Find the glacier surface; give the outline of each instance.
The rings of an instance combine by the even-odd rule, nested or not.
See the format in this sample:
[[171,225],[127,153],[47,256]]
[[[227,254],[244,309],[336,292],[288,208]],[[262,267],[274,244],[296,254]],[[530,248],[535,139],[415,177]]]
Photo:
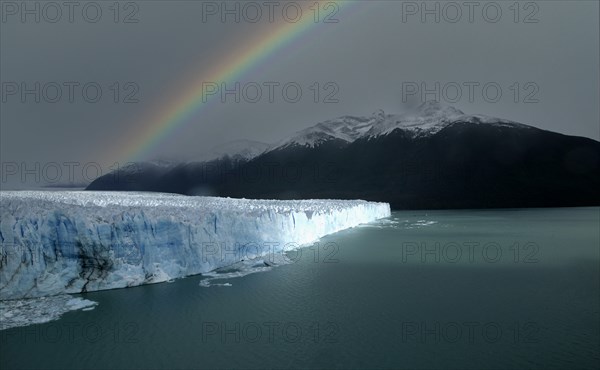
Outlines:
[[281,252],[312,242],[325,235],[389,216],[391,207],[386,203],[377,203],[358,200],[296,200],[292,201],[235,199],[210,197],[193,197],[170,194],[73,191],[0,191],[0,300],[17,299],[127,287],[159,282],[210,271],[270,253]]

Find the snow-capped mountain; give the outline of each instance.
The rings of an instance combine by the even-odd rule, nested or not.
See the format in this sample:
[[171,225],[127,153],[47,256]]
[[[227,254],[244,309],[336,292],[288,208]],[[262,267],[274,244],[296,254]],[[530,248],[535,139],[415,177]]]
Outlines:
[[[88,190],[139,190],[263,199],[304,199],[308,198],[359,199],[388,202],[395,208],[478,208],[501,207],[576,206],[600,205],[600,142],[591,139],[558,134],[508,120],[480,115],[466,114],[458,109],[433,102],[429,102],[401,114],[388,114],[378,111],[367,117],[345,116],[325,121],[303,130],[269,147],[263,146],[244,157],[223,156],[209,163],[202,162],[181,164],[165,172],[149,170],[137,174],[133,182],[119,182],[108,174],[89,185]],[[220,154],[237,150],[223,150]]]
[[323,122],[298,132],[291,137],[283,140],[273,146],[272,150],[293,146],[299,146],[314,147],[332,140],[342,143],[351,143],[358,139],[365,138],[371,138],[386,135],[396,130],[401,130],[413,136],[422,136],[433,135],[454,122],[462,122],[476,124],[484,124],[526,127],[531,127],[511,121],[482,115],[467,115],[455,107],[447,106],[435,101],[429,101],[420,105],[417,109],[399,114],[387,114],[382,110],[378,110],[368,117],[345,116]]
[[266,143],[250,140],[236,140],[219,145],[215,147],[209,152],[199,158],[199,161],[209,161],[226,157],[232,159],[248,161],[260,155],[270,148],[272,146]]

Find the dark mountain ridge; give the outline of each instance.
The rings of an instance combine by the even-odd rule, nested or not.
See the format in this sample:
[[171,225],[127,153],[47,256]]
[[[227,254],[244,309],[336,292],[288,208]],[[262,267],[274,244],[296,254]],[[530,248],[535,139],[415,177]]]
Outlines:
[[312,127],[253,158],[231,158],[227,156],[207,162],[181,164],[165,169],[150,168],[119,176],[108,174],[91,183],[88,190],[130,190],[170,192],[183,194],[276,199],[321,198],[358,199],[389,202],[394,209],[435,209],[585,206],[600,205],[600,142],[591,139],[564,135],[513,122],[481,116],[468,116],[457,110],[429,104],[421,117],[408,119],[404,116],[385,116],[380,112],[370,120],[345,117]]

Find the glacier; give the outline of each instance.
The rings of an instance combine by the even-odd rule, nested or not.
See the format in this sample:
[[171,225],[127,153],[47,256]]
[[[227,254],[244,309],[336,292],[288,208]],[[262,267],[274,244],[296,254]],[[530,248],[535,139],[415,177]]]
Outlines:
[[1,191],[0,196],[0,300],[19,299],[127,287],[167,281],[177,278],[209,272],[219,268],[271,253],[283,252],[313,242],[325,235],[390,216],[390,204],[353,200],[259,200],[185,196],[172,194],[151,193],[70,191]]

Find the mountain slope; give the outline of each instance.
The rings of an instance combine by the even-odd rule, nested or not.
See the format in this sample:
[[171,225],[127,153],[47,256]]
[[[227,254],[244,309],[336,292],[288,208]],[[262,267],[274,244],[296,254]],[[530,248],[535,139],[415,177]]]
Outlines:
[[230,142],[218,146],[201,158],[204,161],[209,161],[228,157],[231,159],[248,161],[260,155],[269,149],[271,145],[266,143],[250,140],[238,140]]
[[413,110],[400,114],[386,114],[381,110],[376,111],[369,117],[361,117],[345,116],[323,122],[298,132],[291,137],[276,144],[271,150],[279,149],[292,146],[303,146],[314,147],[326,142],[334,140],[349,143],[365,138],[374,138],[389,134],[398,129],[413,137],[420,137],[433,135],[449,125],[456,122],[502,126],[529,128],[530,126],[507,120],[480,115],[468,115],[453,107],[444,105],[434,101],[428,101]]
[[[99,178],[90,183],[86,190],[150,191],[180,193],[187,194],[179,184],[190,182],[212,183],[222,171],[230,171],[240,165],[264,153],[271,145],[262,142],[247,140],[238,140],[218,146],[201,156],[199,160],[187,162],[163,161],[132,163]],[[208,187],[201,186],[196,189],[196,194],[207,195],[213,195]]]
[[[230,161],[181,165],[157,176],[148,176],[143,188],[186,194],[205,194],[234,197],[290,199],[297,198],[323,198],[362,199],[389,202],[395,209],[579,206],[600,204],[600,143],[590,139],[564,135],[505,120],[477,115],[467,115],[455,108],[442,106],[437,103],[426,103],[415,112],[398,115],[387,115],[380,111],[370,117],[343,117],[318,124],[276,144],[262,154],[247,161]],[[90,188],[99,188],[100,179],[91,184]]]

